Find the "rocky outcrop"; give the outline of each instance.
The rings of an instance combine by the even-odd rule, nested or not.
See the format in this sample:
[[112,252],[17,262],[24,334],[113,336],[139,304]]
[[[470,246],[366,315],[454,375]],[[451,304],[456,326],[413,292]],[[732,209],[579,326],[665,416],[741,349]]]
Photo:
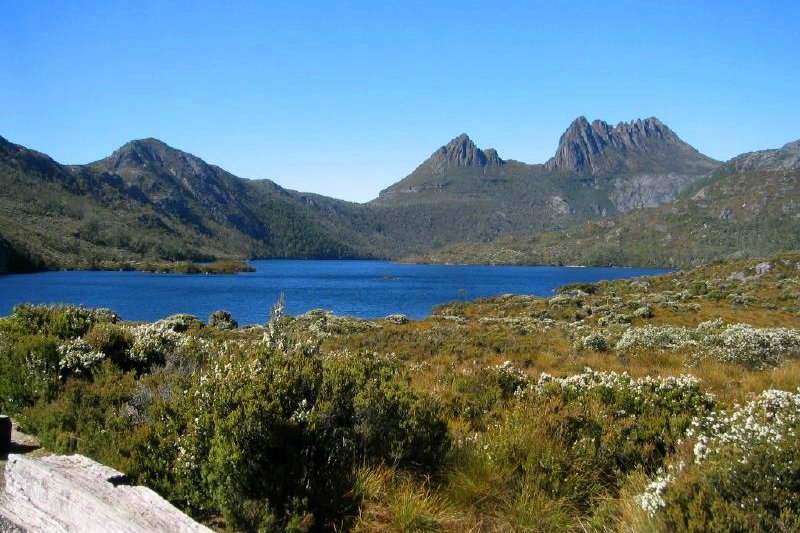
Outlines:
[[444,174],[450,171],[463,168],[497,166],[503,164],[496,150],[490,148],[484,151],[477,147],[471,139],[465,134],[461,134],[440,148],[418,167],[415,173]]
[[627,123],[619,123],[615,128],[600,119],[590,123],[582,116],[574,121],[561,137],[555,156],[546,162],[546,166],[551,170],[597,174],[608,173],[625,169],[634,170],[643,163],[660,163],[664,161],[682,162],[686,159],[695,159],[710,171],[717,163],[704,156],[682,141],[674,132],[655,117],[640,119]]
[[675,174],[662,175],[650,174],[641,174],[625,180],[620,180],[614,183],[614,187],[610,192],[609,197],[619,211],[624,213],[634,209],[657,206],[674,200],[683,189],[693,181],[692,177]]
[[211,530],[195,522],[148,488],[128,485],[122,473],[80,455],[33,458],[10,454],[5,472],[6,488],[0,495],[0,515],[23,531],[128,533],[139,532],[211,532]]
[[779,149],[766,150],[746,153],[736,157],[729,161],[726,166],[738,172],[755,171],[783,171],[794,170],[800,168],[800,140],[788,143]]

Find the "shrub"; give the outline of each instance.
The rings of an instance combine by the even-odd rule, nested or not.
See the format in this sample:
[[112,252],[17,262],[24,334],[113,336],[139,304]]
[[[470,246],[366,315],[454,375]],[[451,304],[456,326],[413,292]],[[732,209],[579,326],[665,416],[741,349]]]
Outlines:
[[558,288],[557,290],[559,293],[582,292],[587,294],[592,295],[596,293],[598,288],[598,284],[589,282],[577,282],[575,283],[567,284]]
[[757,370],[782,364],[784,359],[788,357],[796,357],[800,352],[800,331],[787,328],[754,328],[746,324],[735,324],[727,327],[718,335],[713,338],[712,342],[716,345],[710,354],[723,362],[741,364],[751,369]]
[[221,511],[230,526],[251,530],[288,526],[299,521],[331,523],[354,509],[352,494],[355,466],[364,463],[388,463],[431,471],[440,464],[449,444],[446,424],[439,418],[435,404],[414,392],[408,381],[391,360],[370,355],[321,357],[306,354],[301,348],[281,350],[263,345],[229,352],[192,378],[192,383],[177,406],[165,412],[164,422],[151,432],[136,460],[142,479],[200,511]]
[[688,435],[694,441],[691,460],[677,463],[668,475],[657,478],[639,499],[643,508],[662,517],[670,531],[795,531],[800,524],[800,415],[800,394],[768,390],[746,404],[693,419]]
[[615,348],[619,351],[652,350],[678,350],[696,346],[697,344],[692,331],[685,327],[644,325],[646,326],[628,328],[621,337]]
[[400,325],[408,323],[410,319],[406,315],[402,314],[391,314],[384,317],[384,321],[394,324]]
[[158,322],[177,333],[183,333],[191,329],[195,329],[202,328],[204,325],[200,319],[193,315],[189,314],[175,314],[158,321]]
[[227,310],[217,310],[208,317],[208,326],[223,330],[232,330],[238,328],[238,323]]
[[91,345],[83,339],[72,339],[58,346],[59,366],[62,378],[72,375],[90,374],[92,369],[100,363],[105,357],[104,353],[93,349]]
[[106,309],[90,309],[79,306],[49,305],[37,305],[23,304],[15,307],[13,311],[13,317],[25,333],[32,334],[52,335],[61,339],[75,338],[83,335],[94,325],[101,322],[116,322],[118,319],[113,311]]
[[15,414],[39,401],[49,401],[55,396],[59,388],[59,358],[56,339],[49,337],[25,335],[10,342],[0,343],[0,411]]
[[94,326],[85,334],[84,339],[91,347],[95,351],[101,352],[106,355],[109,359],[122,368],[129,369],[130,365],[127,359],[127,353],[130,349],[133,342],[133,338],[130,331],[124,327],[116,324],[108,323],[99,323]]
[[511,396],[519,394],[529,385],[529,380],[526,374],[512,364],[511,361],[506,361],[492,368],[497,377],[497,382],[502,393],[504,399],[509,399]]
[[[504,411],[501,420],[483,433],[462,441],[462,452],[467,456],[461,463],[470,464],[483,457],[490,472],[501,472],[502,493],[510,497],[516,495],[541,495],[543,505],[561,509],[572,508],[584,515],[591,515],[594,507],[607,498],[614,498],[625,476],[638,469],[653,474],[663,465],[666,457],[673,452],[695,416],[708,413],[714,403],[711,397],[702,392],[699,381],[691,376],[633,379],[624,374],[586,370],[582,374],[558,379],[543,373],[537,385],[530,385],[514,409]],[[460,483],[472,483],[462,477]]]
[[603,334],[598,332],[596,332],[579,339],[575,342],[575,347],[578,349],[587,349],[601,352],[605,352],[609,350],[609,346],[608,342]]
[[127,355],[129,364],[142,370],[149,368],[152,364],[163,364],[167,357],[177,349],[183,340],[182,336],[160,322],[132,327],[128,330],[133,340],[131,344]]
[[598,325],[602,326],[606,326],[614,324],[627,324],[631,322],[630,316],[621,313],[611,312],[606,315],[600,317],[598,321]]

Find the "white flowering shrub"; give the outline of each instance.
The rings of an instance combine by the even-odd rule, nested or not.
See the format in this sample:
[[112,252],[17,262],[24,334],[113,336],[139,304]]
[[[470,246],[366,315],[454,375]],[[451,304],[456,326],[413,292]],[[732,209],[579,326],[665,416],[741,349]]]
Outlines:
[[669,485],[675,478],[670,474],[664,474],[657,477],[646,486],[644,492],[635,496],[636,501],[644,511],[645,511],[652,517],[667,504],[664,499],[664,493]]
[[397,313],[395,314],[391,314],[384,317],[384,321],[394,324],[401,325],[408,323],[409,319],[407,315]]
[[586,510],[604,499],[618,497],[617,489],[629,472],[640,469],[652,475],[662,468],[666,457],[674,450],[695,416],[709,414],[715,403],[712,397],[703,392],[700,381],[692,376],[631,378],[628,374],[595,371],[587,368],[582,373],[562,378],[542,374],[537,382],[528,386],[511,408],[503,410],[499,418],[491,419],[487,428],[459,442],[463,453],[469,453],[488,464],[495,471],[514,471],[504,488],[522,493],[539,492],[550,495],[561,505],[571,505]]
[[172,354],[181,344],[183,337],[168,326],[161,322],[147,324],[131,327],[128,330],[133,340],[128,352],[128,358],[133,364],[145,367],[155,364],[163,363],[168,355]]
[[99,351],[95,351],[89,343],[82,339],[73,339],[60,344],[57,349],[59,358],[58,364],[62,377],[73,375],[89,374],[93,368],[105,358],[105,354]]
[[622,352],[631,351],[674,351],[696,347],[698,344],[693,333],[689,328],[673,326],[661,326],[646,325],[639,327],[632,327],[626,330],[616,345],[615,349]]
[[711,351],[712,356],[725,363],[741,364],[755,370],[781,365],[786,358],[796,358],[800,353],[800,330],[785,328],[754,328],[746,324],[735,324],[728,327],[708,341],[716,346]]
[[743,453],[738,463],[747,464],[747,452],[759,446],[776,447],[787,439],[795,439],[799,436],[796,429],[800,429],[800,394],[771,389],[763,392],[753,400],[743,405],[736,405],[730,410],[711,413],[707,416],[694,419],[686,437],[697,439],[697,443],[694,448],[695,461],[700,463],[712,455],[721,453],[724,447],[733,446]]
[[[583,373],[563,378],[554,377],[543,372],[533,390],[537,395],[560,394],[567,398],[579,398],[596,394],[609,401],[625,397],[635,404],[646,403],[650,407],[662,407],[678,412],[695,414],[701,412],[705,412],[715,404],[713,396],[703,392],[700,380],[692,375],[657,377],[647,376],[635,379],[624,373],[595,371],[587,367]],[[625,411],[624,415],[632,414]]]
[[636,500],[651,515],[660,514],[669,531],[797,531],[800,521],[800,394],[768,389],[748,403],[696,417],[687,431],[688,442],[692,445],[689,460],[673,464],[668,473],[656,478]]
[[586,349],[601,352],[609,351],[609,343],[603,334],[599,332],[595,332],[576,340],[575,345],[576,349]]
[[0,346],[0,412],[7,414],[15,414],[41,400],[48,401],[54,397],[60,385],[59,375],[57,343],[51,338],[27,335],[20,338],[6,338]]
[[507,360],[502,363],[490,368],[496,374],[498,384],[505,398],[510,396],[520,394],[530,383],[526,374],[521,370],[515,367],[512,362]]
[[158,321],[161,324],[177,333],[183,333],[190,329],[199,328],[203,326],[202,321],[194,315],[181,313],[183,314],[175,314]]
[[778,366],[787,358],[797,358],[800,354],[800,330],[788,328],[755,328],[747,324],[734,324],[725,326],[721,319],[700,323],[696,328],[647,325],[626,330],[615,347],[619,352],[638,351],[689,351],[691,356],[689,361],[692,365],[701,359],[711,357],[725,363],[740,364],[754,370]]

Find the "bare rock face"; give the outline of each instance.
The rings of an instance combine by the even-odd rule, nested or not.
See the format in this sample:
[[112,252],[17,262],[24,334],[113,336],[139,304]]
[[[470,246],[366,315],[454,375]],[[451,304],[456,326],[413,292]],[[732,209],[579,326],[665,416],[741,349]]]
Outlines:
[[609,193],[609,197],[619,211],[624,213],[630,210],[656,206],[670,201],[677,197],[680,191],[692,182],[692,178],[684,175],[672,174],[663,175],[659,174],[640,174],[628,179],[615,182],[613,190]]
[[490,148],[484,151],[477,147],[471,139],[465,134],[461,134],[432,154],[415,172],[426,171],[432,174],[444,174],[449,171],[459,168],[497,166],[503,163],[496,150]]
[[197,523],[146,487],[126,485],[124,474],[80,455],[33,458],[10,454],[6,468],[6,488],[0,495],[0,516],[23,531],[132,533],[142,532],[211,532],[211,530]]
[[599,120],[589,123],[585,117],[581,116],[573,122],[562,136],[556,154],[545,164],[549,169],[576,172],[588,172],[594,174],[619,170],[631,156],[646,157],[650,155],[660,155],[671,147],[677,148],[681,151],[693,150],[681,140],[671,129],[655,118],[641,119],[627,123],[621,123],[614,127],[603,121]]

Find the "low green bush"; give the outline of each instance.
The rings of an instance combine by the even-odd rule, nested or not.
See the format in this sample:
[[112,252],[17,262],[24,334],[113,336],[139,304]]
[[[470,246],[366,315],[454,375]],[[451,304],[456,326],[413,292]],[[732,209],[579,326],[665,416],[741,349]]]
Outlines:
[[224,310],[217,310],[208,317],[208,326],[223,330],[230,330],[238,328],[238,323],[228,311]]
[[91,309],[78,306],[60,305],[40,305],[22,304],[14,307],[12,318],[20,325],[22,331],[28,334],[40,334],[54,336],[62,339],[75,338],[83,335],[94,325],[101,322],[115,322],[118,317],[109,309]]
[[168,494],[172,499],[185,502],[198,513],[222,512],[228,524],[248,531],[276,527],[287,528],[293,523],[336,524],[354,511],[356,503],[352,494],[356,466],[365,463],[387,463],[432,472],[441,465],[450,444],[446,424],[439,416],[436,404],[414,392],[407,379],[391,360],[365,354],[322,358],[294,348],[284,351],[264,346],[233,351],[194,376],[188,389],[141,444],[135,467],[142,480]]

